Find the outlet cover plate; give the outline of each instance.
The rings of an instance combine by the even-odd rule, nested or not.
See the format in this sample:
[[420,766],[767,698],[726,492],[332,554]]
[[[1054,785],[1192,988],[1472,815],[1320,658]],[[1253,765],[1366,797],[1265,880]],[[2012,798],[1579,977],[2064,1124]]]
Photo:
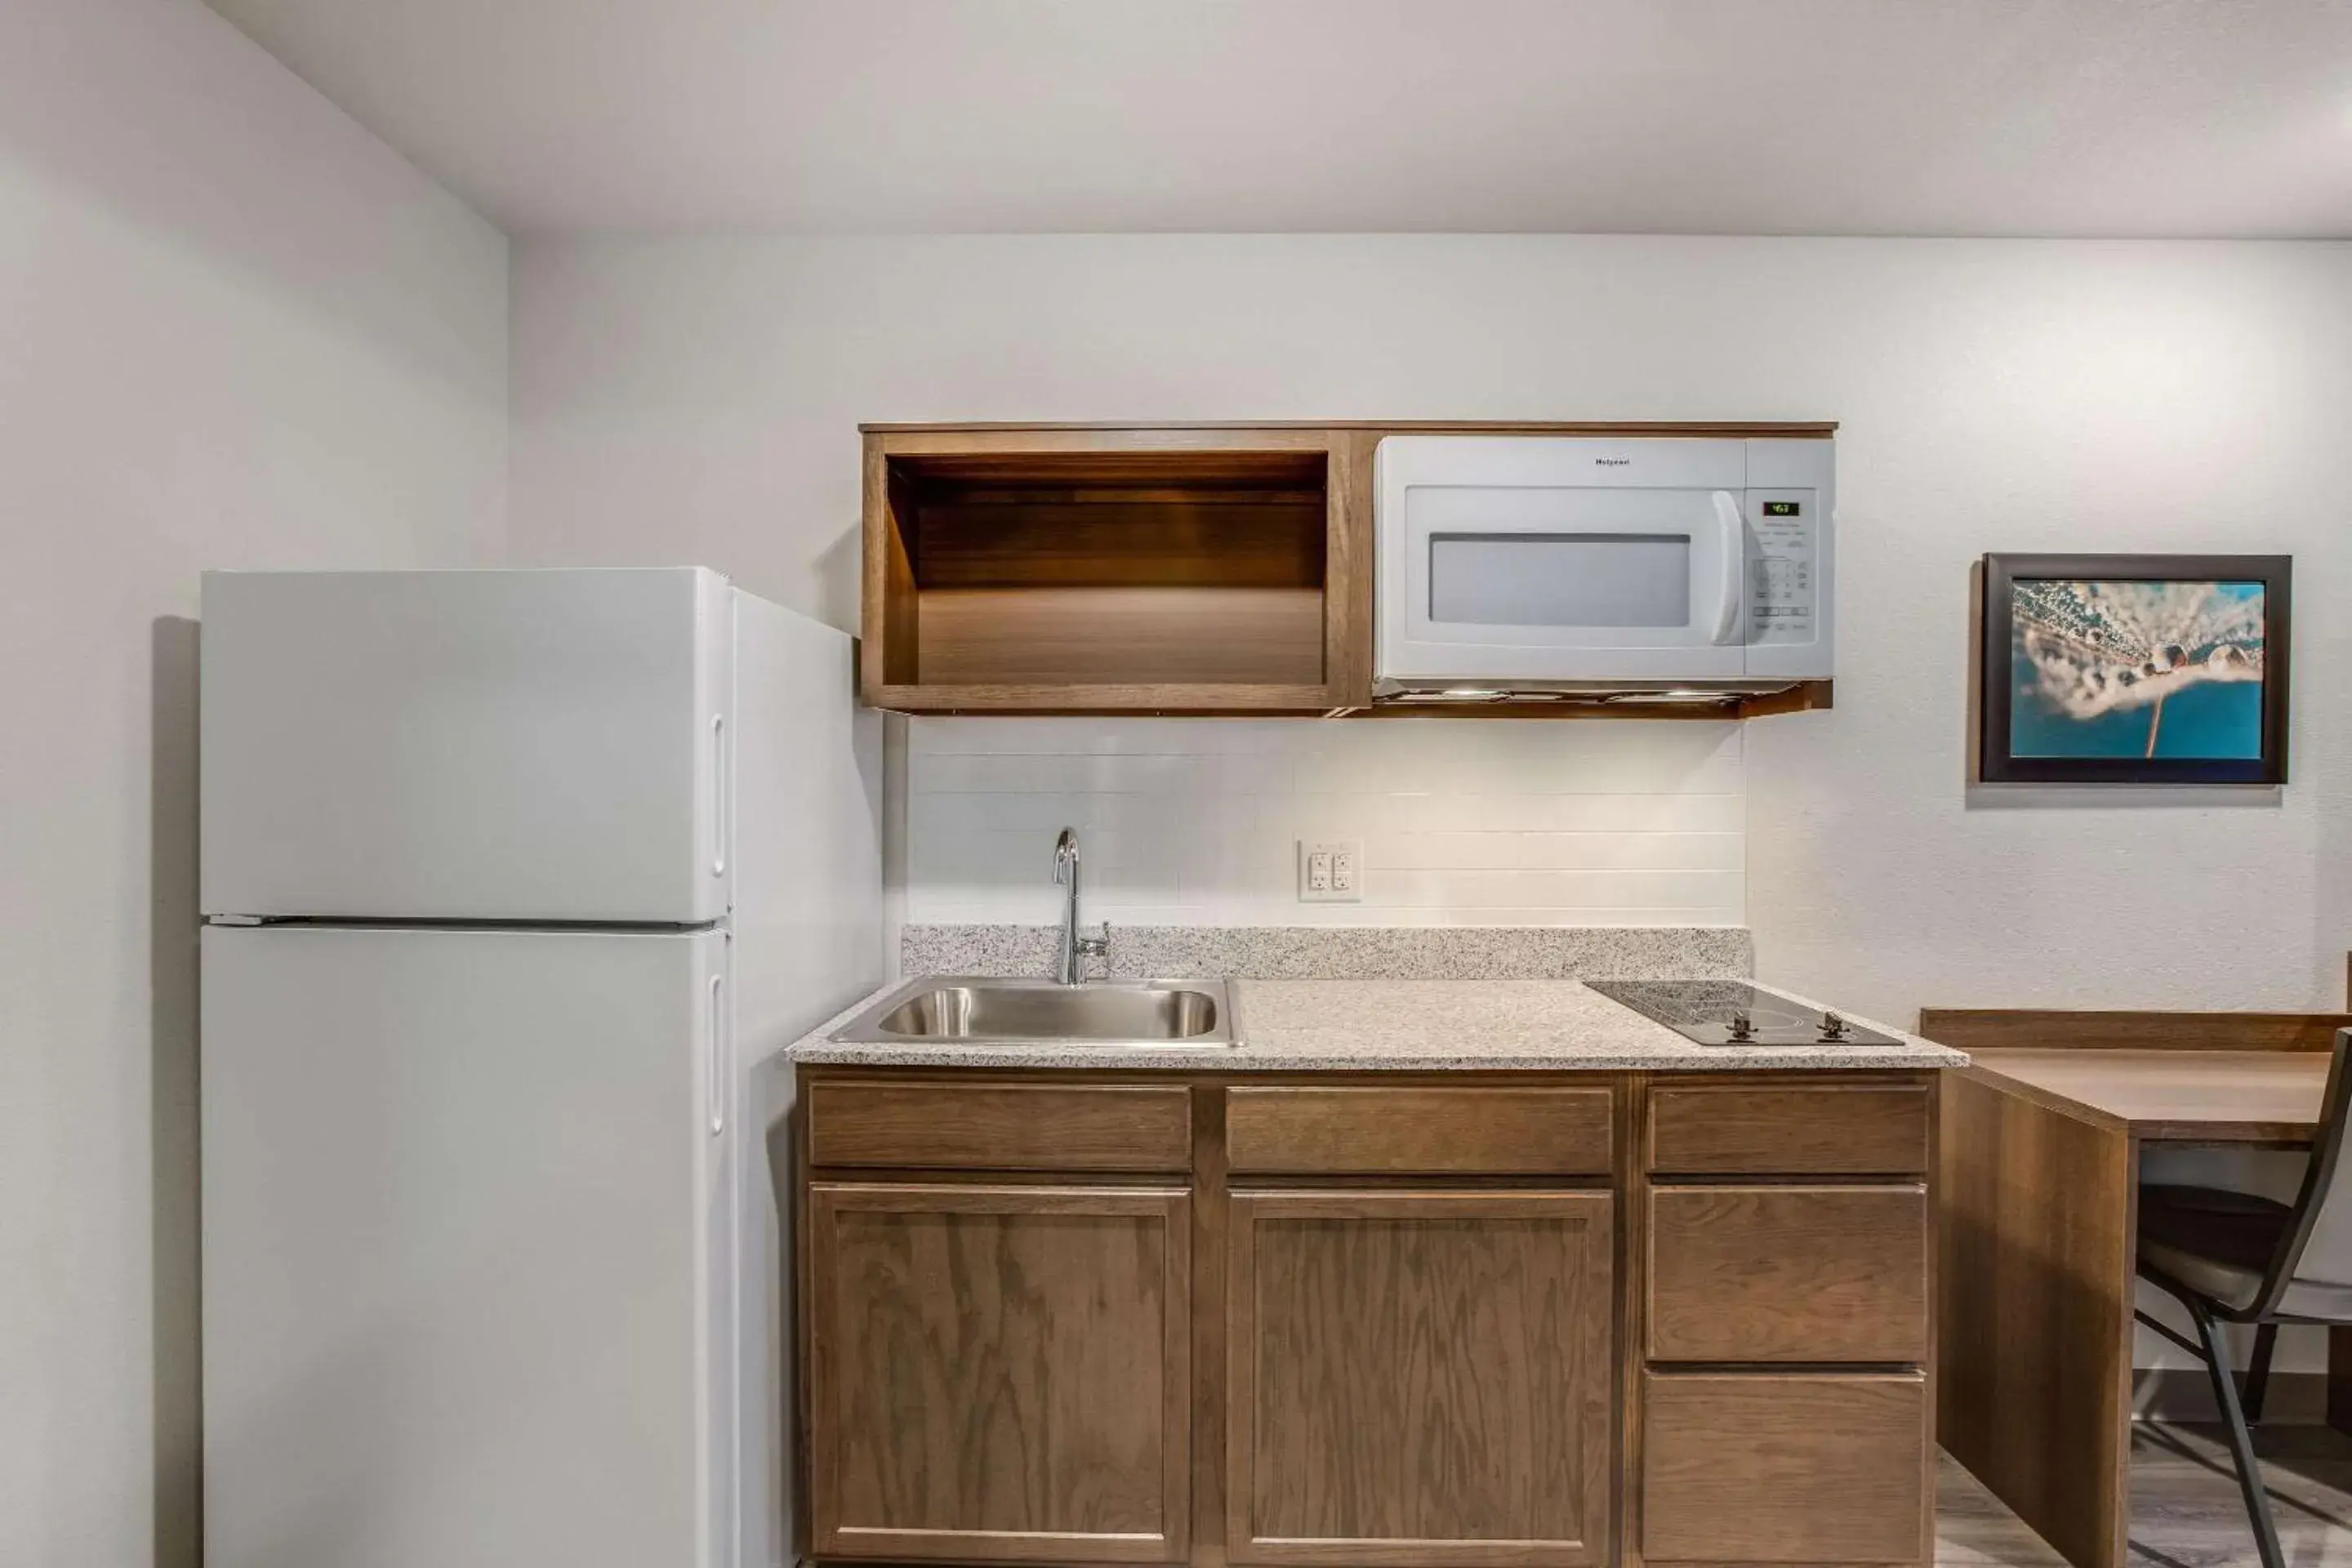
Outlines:
[[1362,840],[1324,839],[1297,841],[1297,896],[1300,902],[1361,902],[1364,871]]

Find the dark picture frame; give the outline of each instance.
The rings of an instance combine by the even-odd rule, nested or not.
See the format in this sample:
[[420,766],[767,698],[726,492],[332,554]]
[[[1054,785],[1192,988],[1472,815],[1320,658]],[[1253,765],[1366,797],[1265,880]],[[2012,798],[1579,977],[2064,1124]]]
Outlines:
[[[1993,553],[1983,558],[1979,646],[1978,779],[1988,784],[2242,784],[2281,785],[2287,782],[2292,557],[2276,555],[2042,554]],[[2149,703],[2149,755],[2018,754],[2018,588],[2022,584],[2260,584],[2260,747],[2258,756],[2153,755],[2166,697]],[[2114,679],[2126,684],[2145,679],[2141,673],[2122,668]],[[2200,658],[2200,650],[2176,647],[2165,657]]]

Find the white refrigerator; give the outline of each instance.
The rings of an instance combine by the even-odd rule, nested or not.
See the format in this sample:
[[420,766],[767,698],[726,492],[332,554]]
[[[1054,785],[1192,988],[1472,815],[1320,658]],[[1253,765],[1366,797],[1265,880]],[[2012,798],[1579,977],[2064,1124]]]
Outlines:
[[206,1561],[215,1568],[762,1568],[789,1553],[786,1221],[770,1173],[770,1140],[789,1105],[777,1048],[878,984],[882,974],[879,717],[855,707],[851,639],[696,570],[208,574],[202,623],[202,1201]]

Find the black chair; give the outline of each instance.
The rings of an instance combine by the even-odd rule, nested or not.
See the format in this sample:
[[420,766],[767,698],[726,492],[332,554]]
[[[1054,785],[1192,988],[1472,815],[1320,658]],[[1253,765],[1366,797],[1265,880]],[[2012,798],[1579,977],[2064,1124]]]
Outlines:
[[[2279,1324],[2352,1325],[2352,1172],[2339,1184],[2339,1165],[2352,1091],[2352,1029],[2338,1031],[2310,1162],[2297,1199],[2291,1206],[2265,1197],[2209,1187],[2149,1184],[2139,1189],[2138,1274],[2184,1303],[2199,1334],[2195,1342],[2142,1311],[2137,1320],[2200,1358],[2209,1371],[2264,1568],[2284,1568],[2284,1558],[2252,1444],[2248,1423],[2260,1420]],[[2256,1338],[2242,1399],[2221,1332],[2221,1323],[2256,1324]]]

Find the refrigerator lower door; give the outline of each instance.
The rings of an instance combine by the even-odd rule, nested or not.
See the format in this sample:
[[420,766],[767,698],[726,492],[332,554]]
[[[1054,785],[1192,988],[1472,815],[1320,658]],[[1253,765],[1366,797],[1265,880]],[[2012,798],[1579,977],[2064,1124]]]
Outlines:
[[731,588],[709,570],[683,569],[206,574],[203,590],[202,900],[207,914],[409,920],[702,924],[725,917],[730,903]]
[[664,934],[282,927],[209,928],[204,932],[202,1101],[206,1560],[221,1564],[301,1563],[306,1568],[733,1568],[736,1532],[735,1113],[728,1059],[728,937],[718,931]]

